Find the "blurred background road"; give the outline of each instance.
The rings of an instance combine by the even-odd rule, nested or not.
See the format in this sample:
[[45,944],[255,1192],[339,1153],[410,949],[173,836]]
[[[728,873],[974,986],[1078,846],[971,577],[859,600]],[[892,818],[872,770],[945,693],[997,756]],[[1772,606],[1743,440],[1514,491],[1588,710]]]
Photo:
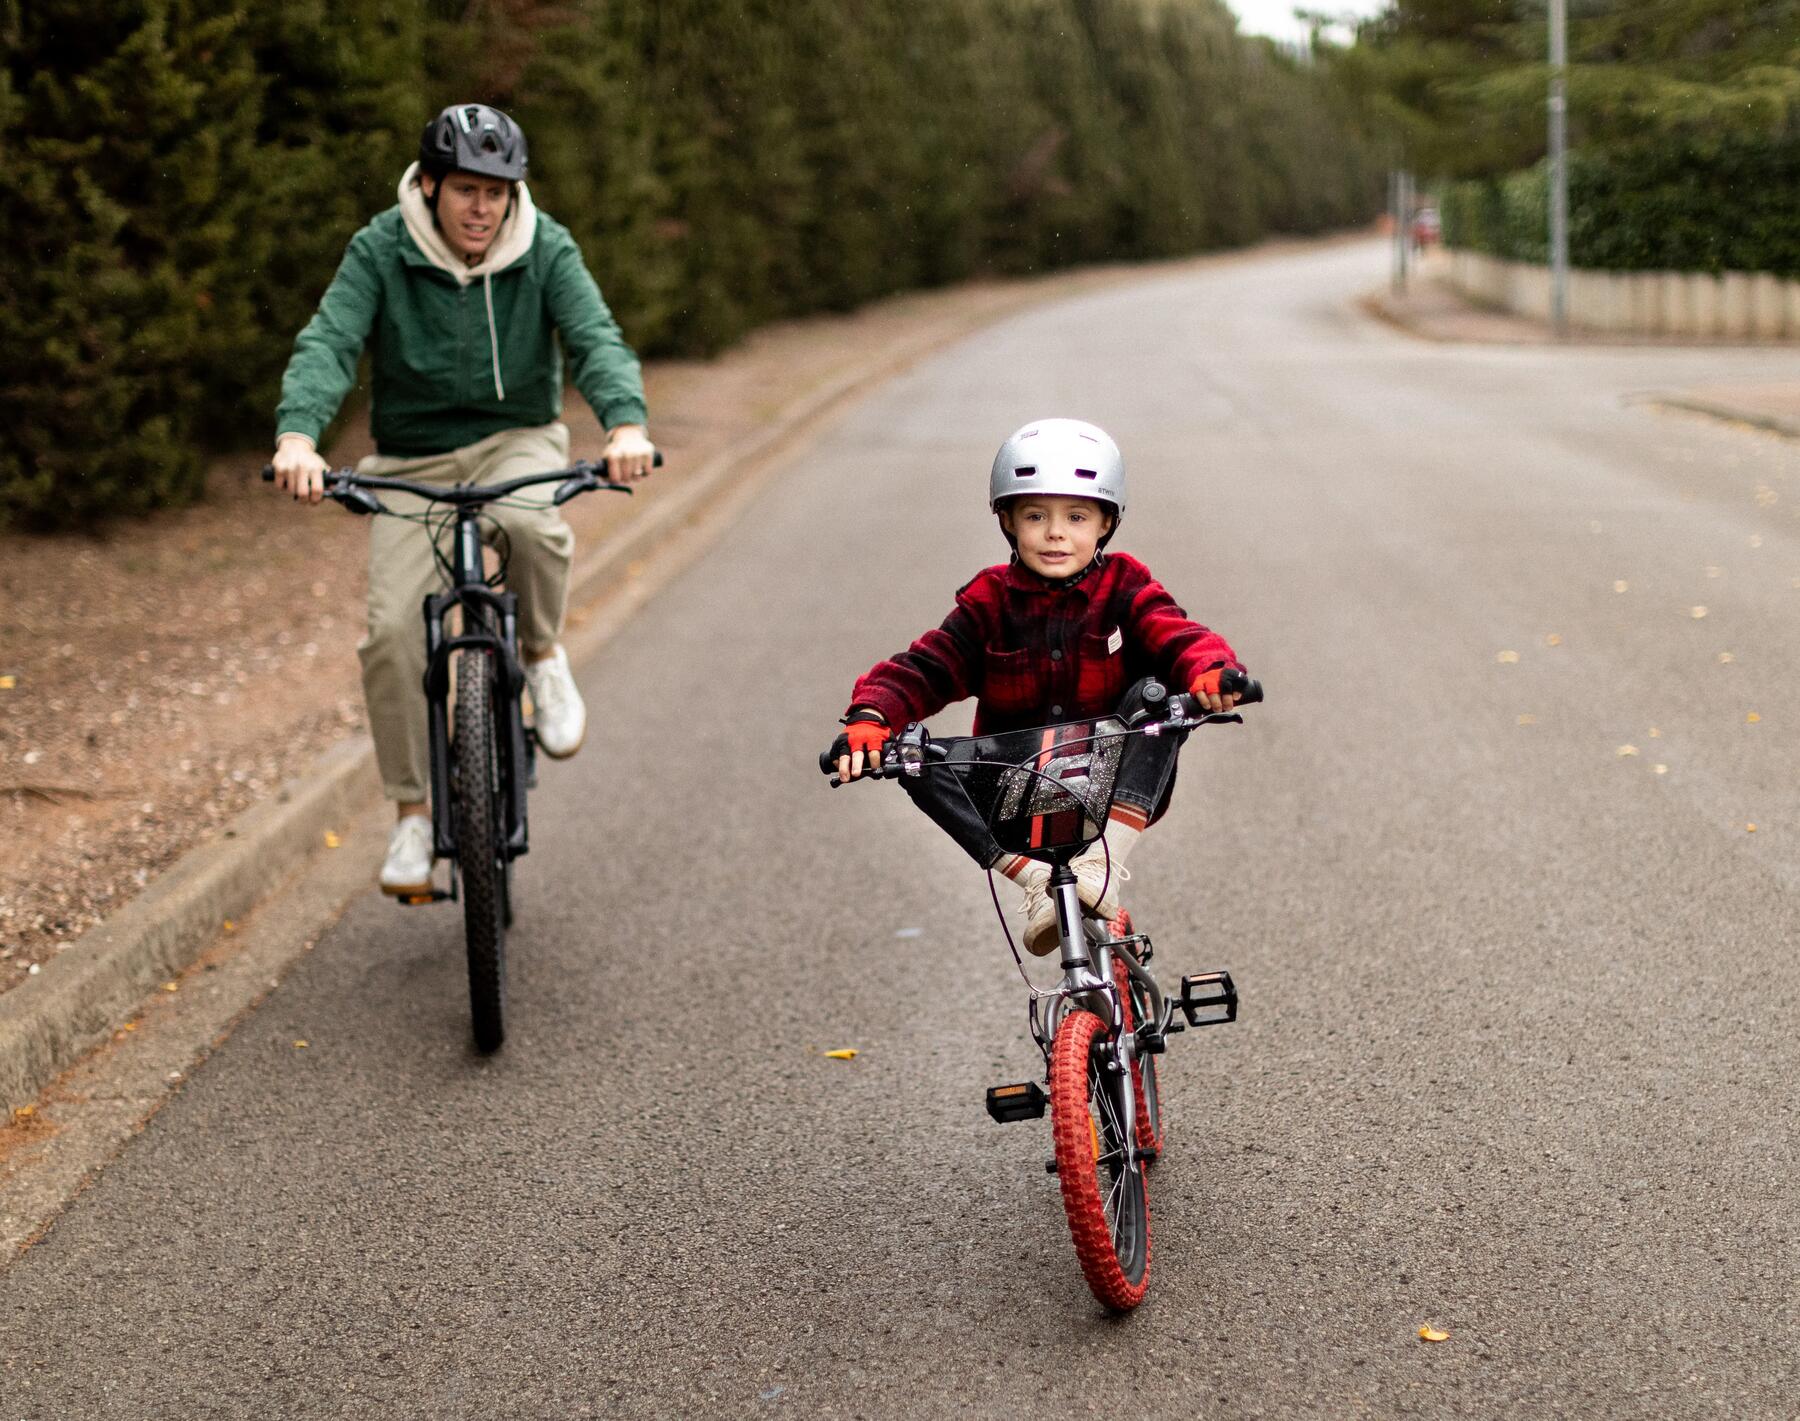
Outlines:
[[[455,910],[401,912],[368,893],[0,1284],[10,1339],[0,1377],[8,1417],[1016,1415],[1029,1408],[1153,1415],[1789,1416],[1800,1391],[1795,1107],[1800,794],[1793,669],[1800,650],[1800,454],[1778,436],[1640,402],[1647,392],[1800,380],[1797,352],[1423,344],[1355,312],[1385,267],[1373,241],[1141,281],[1018,315],[912,370],[850,411],[583,670],[593,724],[584,754],[543,774],[514,940],[510,1043],[495,1060],[471,1056]],[[1048,1128],[988,1122],[982,1089],[1032,1073],[1023,998],[979,874],[888,786],[829,792],[812,767],[858,672],[943,616],[958,585],[1006,550],[983,507],[987,461],[1012,427],[1047,412],[1100,422],[1126,451],[1132,502],[1119,537],[1266,682],[1268,704],[1190,742],[1173,811],[1135,854],[1128,898],[1169,973],[1229,966],[1244,993],[1239,1025],[1177,1039],[1163,1065],[1171,1141],[1152,1175],[1153,1286],[1136,1316],[1106,1319],[1081,1284],[1045,1160]]]

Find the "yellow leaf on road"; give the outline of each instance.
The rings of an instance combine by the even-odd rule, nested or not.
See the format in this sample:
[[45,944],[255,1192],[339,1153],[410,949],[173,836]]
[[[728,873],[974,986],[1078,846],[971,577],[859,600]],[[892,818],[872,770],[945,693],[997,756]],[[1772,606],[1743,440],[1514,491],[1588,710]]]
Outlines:
[[1753,724],[1759,723],[1761,718],[1759,714],[1754,711],[1749,711],[1746,717],[1746,723]]
[[852,1060],[859,1054],[856,1048],[844,1048],[828,1051],[823,1054],[828,1058],[839,1060]]
[[1620,579],[1613,582],[1613,592],[1622,594],[1628,591],[1630,585],[1626,580]]
[[16,677],[12,675],[4,675],[0,677],[0,690],[10,690],[15,688],[16,684]]
[[1654,766],[1654,773],[1660,776],[1667,773],[1669,768],[1667,764],[1660,763]]
[[1717,657],[1719,664],[1731,664],[1735,659],[1733,653],[1729,651],[1721,651]]
[[1429,1342],[1438,1343],[1448,1340],[1449,1336],[1447,1332],[1437,1329],[1428,1324],[1420,1325],[1418,1332],[1419,1339]]
[[1652,727],[1647,731],[1649,738],[1660,738],[1660,731],[1657,727]]
[[35,1107],[28,1105],[14,1108],[13,1115],[15,1122],[21,1124],[31,1119],[35,1113]]
[[1633,745],[1627,744],[1619,747],[1615,754],[1619,757],[1626,757],[1637,756],[1639,752],[1638,748]]
[[228,919],[224,919],[222,926],[224,931],[228,933],[235,931],[237,926],[234,920]]
[[304,1049],[308,1047],[309,1043],[306,1039],[296,1039],[293,1043],[294,1048],[299,1049]]
[[1502,650],[1497,655],[1496,659],[1499,664],[1511,664],[1519,662],[1519,654],[1513,650]]
[[1517,724],[1521,726],[1527,726],[1537,724],[1537,719],[1533,714],[1522,714],[1517,717]]
[[1558,633],[1551,633],[1546,636],[1546,644],[1552,647],[1561,646],[1563,639]]
[[326,830],[323,835],[325,847],[329,849],[335,849],[340,847],[341,840],[335,832],[330,830]]
[[1708,615],[1708,608],[1702,605],[1698,605],[1691,608],[1690,615],[1693,619],[1702,619]]
[[163,985],[162,990],[167,993],[175,993],[179,991],[179,983],[175,981],[171,981]]
[[1746,824],[1746,832],[1753,833],[1757,832],[1757,825],[1752,822]]

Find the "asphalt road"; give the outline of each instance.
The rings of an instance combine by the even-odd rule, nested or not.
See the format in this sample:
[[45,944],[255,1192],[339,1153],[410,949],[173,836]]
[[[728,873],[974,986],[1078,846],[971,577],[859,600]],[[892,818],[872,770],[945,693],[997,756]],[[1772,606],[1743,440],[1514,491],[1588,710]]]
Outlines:
[[[1627,402],[1634,391],[1800,376],[1797,352],[1459,347],[1420,344],[1354,314],[1350,300],[1382,277],[1382,250],[1362,243],[1143,281],[1015,317],[914,370],[843,417],[583,672],[594,724],[583,755],[544,774],[515,935],[511,1041],[494,1061],[469,1053],[458,918],[364,898],[1,1282],[0,1417],[1147,1416],[1795,1417],[1800,1411],[1796,1009],[1800,1007],[1800,450],[1771,436]],[[1137,1315],[1111,1321],[1087,1295],[1066,1240],[1043,1125],[991,1125],[982,1089],[1032,1071],[1022,988],[998,938],[983,878],[887,785],[829,793],[811,766],[858,671],[942,616],[959,584],[1005,551],[982,502],[992,449],[1017,423],[1049,411],[1102,422],[1127,452],[1133,502],[1120,536],[1200,619],[1225,630],[1270,691],[1247,725],[1195,737],[1172,813],[1138,849],[1128,897],[1170,972],[1230,966],[1245,996],[1239,1025],[1176,1040],[1163,1067],[1171,1142],[1152,1176],[1153,1284]]]

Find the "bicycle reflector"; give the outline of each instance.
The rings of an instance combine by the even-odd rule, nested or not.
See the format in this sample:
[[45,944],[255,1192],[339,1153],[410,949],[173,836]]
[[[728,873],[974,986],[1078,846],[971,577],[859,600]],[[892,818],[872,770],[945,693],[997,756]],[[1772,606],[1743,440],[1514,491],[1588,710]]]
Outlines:
[[1021,1083],[991,1087],[986,1091],[986,1109],[992,1119],[999,1123],[1008,1123],[1019,1120],[1043,1118],[1047,1103],[1047,1095],[1036,1082]]
[[1229,972],[1221,971],[1189,975],[1182,977],[1180,1005],[1189,1025],[1195,1027],[1233,1022],[1237,1019],[1238,995]]

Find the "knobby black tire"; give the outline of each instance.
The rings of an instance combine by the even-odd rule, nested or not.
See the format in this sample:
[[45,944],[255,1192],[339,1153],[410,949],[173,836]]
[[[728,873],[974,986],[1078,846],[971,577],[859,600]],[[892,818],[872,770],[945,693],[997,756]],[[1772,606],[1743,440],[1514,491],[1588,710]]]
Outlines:
[[472,648],[457,654],[454,734],[450,745],[455,803],[457,852],[464,912],[473,1032],[477,1049],[486,1054],[497,1050],[504,1041],[505,971],[504,953],[507,906],[500,771],[494,711],[495,671],[492,655]]
[[1109,1310],[1126,1311],[1141,1303],[1147,1288],[1150,1258],[1149,1215],[1142,1156],[1125,1168],[1121,1112],[1108,1088],[1102,1053],[1106,1027],[1093,1013],[1078,1008],[1069,1012],[1058,1027],[1051,1046],[1050,1099],[1058,1179],[1077,1257],[1092,1292]]

